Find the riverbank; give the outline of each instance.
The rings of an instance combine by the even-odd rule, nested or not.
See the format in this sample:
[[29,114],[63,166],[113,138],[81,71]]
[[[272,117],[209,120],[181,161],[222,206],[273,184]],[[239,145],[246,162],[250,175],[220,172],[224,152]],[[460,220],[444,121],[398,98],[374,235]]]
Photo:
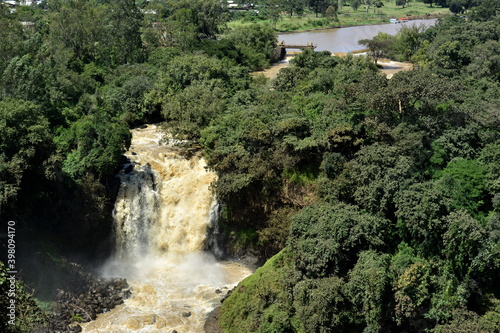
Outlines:
[[[392,76],[398,72],[402,71],[413,70],[413,64],[411,63],[393,61],[389,59],[379,59],[378,63],[381,67],[380,71],[386,75],[389,80]],[[275,79],[282,68],[287,68],[290,64],[290,60],[295,56],[295,52],[287,55],[285,59],[277,63],[273,64],[268,68],[264,70],[252,72],[249,74],[252,76],[262,75],[269,79]],[[362,55],[368,50],[360,50],[347,53],[337,52],[331,55],[338,56],[345,56],[348,54],[355,54]]]
[[382,73],[384,73],[388,79],[392,79],[393,75],[401,71],[405,71],[412,70],[413,68],[413,64],[411,63],[393,61],[389,59],[379,59],[378,63],[382,68],[380,69]]
[[267,78],[271,79],[275,79],[279,71],[283,68],[285,68],[289,66],[289,61],[293,58],[295,54],[291,54],[287,53],[285,59],[273,64],[268,68],[263,70],[252,72],[249,74],[252,76],[258,76],[259,74],[264,76]]
[[437,19],[427,19],[425,20],[413,20],[405,23],[397,24],[392,24],[388,23],[384,24],[357,26],[339,29],[327,29],[315,31],[293,33],[293,34],[283,34],[278,35],[278,40],[282,41],[286,44],[300,45],[304,45],[311,42],[316,46],[315,51],[328,51],[332,53],[351,53],[363,48],[357,42],[364,39],[372,39],[379,33],[385,33],[391,35],[395,35],[399,32],[401,28],[414,25],[421,26],[431,26],[436,24]]
[[389,23],[389,18],[399,18],[404,17],[412,20],[438,18],[451,15],[450,11],[446,8],[440,7],[430,7],[423,3],[418,2],[409,4],[404,8],[393,3],[389,2],[380,8],[371,8],[367,13],[361,6],[358,10],[354,10],[348,6],[344,6],[340,9],[336,20],[328,20],[324,17],[317,17],[313,14],[309,14],[298,16],[282,16],[277,22],[273,22],[264,16],[252,16],[249,12],[246,17],[229,22],[228,26],[233,27],[242,25],[261,24],[268,24],[274,26],[276,31],[281,34],[339,28],[368,25],[384,24]]
[[[344,25],[338,26],[331,26],[309,29],[298,30],[288,31],[276,31],[281,35],[285,35],[304,32],[308,32],[323,31],[333,29],[339,29],[344,28],[357,27],[375,25],[381,25],[390,24],[389,20],[385,21],[378,21],[361,24]],[[430,15],[428,16],[411,16],[411,18],[406,22],[411,24],[412,21],[420,20],[435,19],[443,18],[449,15]]]

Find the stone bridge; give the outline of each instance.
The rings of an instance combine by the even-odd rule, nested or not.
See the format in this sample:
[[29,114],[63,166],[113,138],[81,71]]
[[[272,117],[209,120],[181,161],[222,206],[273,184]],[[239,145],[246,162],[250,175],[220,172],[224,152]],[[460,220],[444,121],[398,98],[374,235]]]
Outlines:
[[308,43],[304,45],[298,44],[286,44],[283,40],[278,42],[276,50],[276,54],[279,59],[284,59],[286,54],[286,50],[289,49],[298,49],[302,50],[307,49],[313,50],[317,47],[312,42],[308,42]]

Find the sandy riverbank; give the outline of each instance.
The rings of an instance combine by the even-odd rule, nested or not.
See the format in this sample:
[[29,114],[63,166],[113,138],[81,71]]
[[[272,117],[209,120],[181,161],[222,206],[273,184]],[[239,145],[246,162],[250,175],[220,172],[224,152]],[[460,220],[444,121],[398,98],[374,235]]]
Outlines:
[[[382,66],[381,71],[383,73],[390,79],[396,73],[400,71],[404,71],[413,69],[413,63],[398,62],[383,58],[385,59],[379,59],[378,64]],[[288,67],[290,63],[289,61],[295,56],[296,52],[291,53],[287,53],[286,58],[283,60],[270,66],[270,67],[264,70],[260,71],[251,72],[250,75],[255,76],[261,74],[270,79],[274,79],[282,68]],[[349,52],[352,54],[364,55],[367,50],[357,50],[359,51]],[[338,52],[333,54],[335,56],[344,56],[349,53],[342,53]]]

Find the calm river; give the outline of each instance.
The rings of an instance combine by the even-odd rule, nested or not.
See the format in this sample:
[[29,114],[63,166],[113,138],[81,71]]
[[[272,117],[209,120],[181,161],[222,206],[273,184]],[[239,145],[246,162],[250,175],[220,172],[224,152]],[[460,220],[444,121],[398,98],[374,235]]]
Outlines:
[[358,44],[359,40],[372,38],[380,32],[387,33],[393,35],[397,33],[402,26],[421,25],[431,26],[435,24],[438,19],[428,19],[426,20],[415,20],[399,24],[389,24],[371,25],[340,28],[320,30],[285,34],[278,35],[278,41],[284,40],[288,44],[306,44],[311,41],[317,46],[316,51],[322,51],[326,50],[332,52],[341,52],[346,53],[364,48]]

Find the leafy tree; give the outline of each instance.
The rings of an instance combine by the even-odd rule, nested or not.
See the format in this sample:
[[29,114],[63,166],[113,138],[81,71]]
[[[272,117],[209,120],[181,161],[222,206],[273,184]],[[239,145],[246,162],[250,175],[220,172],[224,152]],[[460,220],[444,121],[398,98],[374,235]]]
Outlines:
[[217,0],[196,0],[192,1],[184,0],[170,2],[173,12],[170,17],[174,20],[185,25],[191,25],[195,27],[198,34],[198,38],[205,38],[214,39],[221,31],[228,19],[227,10],[222,3]]
[[43,174],[42,170],[38,170],[49,156],[51,144],[51,137],[49,123],[42,110],[39,106],[27,101],[8,98],[0,101],[0,130],[2,134],[0,138],[0,211],[4,211],[4,205],[13,203],[19,193],[26,185],[24,182],[30,173],[34,173]]
[[380,332],[387,321],[387,316],[385,304],[388,299],[389,284],[390,280],[389,265],[390,256],[386,254],[380,254],[373,251],[365,251],[360,253],[358,261],[354,267],[349,273],[349,280],[346,285],[347,296],[350,302],[352,302],[360,319],[367,327],[363,331],[370,332]]
[[53,6],[54,11],[51,15],[49,41],[48,46],[54,54],[62,51],[71,52],[72,61],[71,68],[78,71],[82,70],[84,64],[92,62],[113,67],[123,64],[141,60],[142,54],[142,44],[140,30],[142,15],[132,0],[112,0],[109,5],[99,5],[83,0],[67,2],[59,2]]
[[17,21],[7,16],[3,17],[0,17],[0,57],[1,61],[0,66],[0,73],[4,72],[6,66],[13,57],[17,56],[21,56],[24,50],[23,40],[25,39],[22,25]]
[[474,160],[456,158],[450,162],[446,168],[436,174],[436,177],[439,177],[438,186],[442,186],[443,190],[448,192],[454,200],[454,205],[459,209],[464,209],[473,214],[477,214],[481,211],[482,207],[485,203],[485,184],[486,168]]
[[358,11],[357,10],[362,3],[362,0],[351,0],[350,3],[351,6],[354,11]]
[[450,211],[451,199],[431,182],[424,182],[414,184],[407,189],[398,193],[396,200],[396,216],[398,219],[398,230],[403,240],[422,255],[436,254],[440,253],[441,235],[445,232],[446,227],[441,221],[441,217],[447,215]]
[[367,14],[368,12],[370,7],[376,3],[376,0],[360,0],[360,3],[365,6],[366,12]]
[[[48,46],[51,50],[53,54],[63,52],[69,52],[72,59],[71,65],[74,69],[81,70],[84,64],[98,59],[105,50],[106,44],[103,42],[106,37],[106,29],[103,23],[107,21],[104,7],[98,7],[87,1],[81,0],[76,1],[62,2],[55,2],[52,7],[53,11],[50,20],[50,30]],[[107,57],[103,56],[102,61],[108,62]]]
[[300,15],[303,11],[305,6],[305,1],[303,0],[290,0],[282,2],[282,5],[285,11],[287,11],[292,17],[295,12],[296,15]]
[[429,306],[432,287],[432,267],[430,263],[425,261],[419,261],[410,265],[397,279],[394,283],[394,287],[395,307],[394,311],[396,318],[396,323],[400,326],[413,326],[418,325],[418,319],[422,320],[424,314]]
[[447,0],[447,4],[451,12],[455,14],[463,13],[468,9],[471,7],[472,1],[468,0]]
[[419,26],[413,25],[411,26],[405,26],[401,28],[398,32],[396,41],[393,46],[399,54],[403,56],[403,59],[408,60],[410,59],[412,55],[416,53],[418,49],[425,37],[425,26]]
[[6,97],[12,97],[26,100],[30,100],[34,102],[41,103],[46,102],[47,94],[45,83],[45,73],[44,66],[39,61],[29,54],[26,54],[21,57],[17,56],[11,59],[7,65],[3,75],[2,86],[3,84],[3,95]]
[[[460,115],[447,101],[459,99],[457,93],[462,90],[460,82],[451,83],[454,81],[436,76],[427,71],[403,71],[395,74],[392,79],[388,82],[387,88],[376,91],[369,100],[369,105],[374,109],[380,111],[379,115],[386,121],[390,123],[402,121],[417,125],[420,129],[425,130],[431,135],[438,135],[442,124],[461,119]],[[449,116],[452,114],[456,115],[453,117]]]
[[478,3],[474,3],[475,7],[474,6],[470,16],[471,18],[472,19],[481,21],[488,20],[496,15],[497,12],[500,8],[500,6],[498,2],[493,0],[483,0]]
[[423,0],[423,3],[428,4],[429,4],[430,9],[431,8],[433,7],[433,3],[435,3],[435,0]]
[[[40,331],[44,331],[48,329],[48,316],[40,309],[32,295],[26,289],[26,285],[16,276],[6,273],[9,271],[4,263],[0,260],[0,302],[1,308],[0,313],[3,319],[0,323],[0,328],[2,332],[11,333],[19,333]],[[14,325],[9,322],[10,318],[8,315],[12,306],[15,312]],[[15,292],[11,292],[11,283],[13,283]],[[10,280],[13,276],[15,280]],[[11,301],[15,301],[13,306]]]
[[451,213],[446,219],[446,224],[448,225],[448,229],[443,235],[444,254],[455,274],[460,279],[465,279],[469,277],[474,268],[472,264],[474,260],[478,255],[482,247],[486,242],[487,235],[484,229],[478,221],[474,219],[463,211],[460,211],[455,213]]
[[486,180],[485,184],[487,189],[490,194],[497,195],[496,193],[499,193],[500,189],[500,183],[499,179],[500,173],[500,168],[496,162],[500,159],[499,152],[500,152],[498,143],[490,143],[483,148],[478,158],[478,162],[486,168],[485,180]]
[[166,19],[158,19],[150,23],[150,26],[142,27],[142,35],[146,48],[152,52],[154,52],[157,47],[174,47],[186,51],[192,48],[197,39],[197,33],[195,25],[180,18],[176,20]]
[[113,79],[108,80],[108,84],[100,89],[100,93],[104,107],[114,116],[119,116],[129,124],[133,124],[154,117],[146,108],[144,99],[146,94],[153,88],[155,78],[154,71],[151,67],[144,65],[136,64],[134,65],[126,65],[120,66],[108,75]]
[[63,164],[63,170],[75,180],[79,180],[88,173],[101,177],[109,175],[116,170],[117,164],[121,156],[130,144],[130,133],[125,123],[111,118],[103,114],[99,113],[86,116],[73,123],[70,128],[63,131],[56,139],[58,145],[63,152],[67,154]]
[[478,136],[478,131],[477,127],[473,125],[470,125],[466,127],[458,127],[444,131],[440,137],[433,141],[431,145],[433,153],[429,161],[440,169],[444,167],[455,158],[474,159],[480,151],[481,140]]
[[228,75],[227,68],[223,62],[217,59],[208,57],[203,55],[186,55],[173,58],[169,65],[164,77],[164,82],[169,85],[175,90],[180,90],[198,81],[220,80],[223,82],[227,82],[229,78]]
[[332,2],[328,0],[312,0],[308,1],[308,3],[309,7],[315,12],[317,18],[318,14],[325,14],[327,9],[332,5]]
[[491,40],[481,44],[475,46],[474,51],[472,56],[471,63],[467,67],[467,72],[474,76],[474,77],[478,79],[483,78],[490,78],[495,81],[500,82],[500,41],[495,41]]
[[404,189],[412,183],[413,172],[415,165],[410,156],[406,156],[402,154],[400,148],[375,144],[363,148],[357,153],[355,158],[350,161],[336,181],[339,198],[348,202],[352,200],[361,207],[372,213],[382,212],[388,215],[393,209],[394,199],[398,192]]
[[294,306],[297,310],[296,316],[300,323],[300,328],[306,332],[334,332],[337,330],[346,330],[348,326],[346,318],[349,314],[345,311],[346,305],[346,301],[342,291],[344,284],[342,280],[337,277],[329,277],[331,278],[309,279],[301,281],[295,285],[293,294],[294,302]]
[[330,6],[326,9],[325,14],[325,15],[329,23],[330,23],[335,20],[335,21],[339,22],[338,16],[337,13],[338,9],[336,8],[339,6]]
[[396,0],[395,3],[397,6],[401,6],[402,8],[406,8],[405,7],[407,4],[407,0]]
[[384,247],[385,240],[389,233],[391,228],[387,220],[359,212],[355,206],[321,204],[306,208],[292,218],[292,223],[290,231],[290,249],[294,255],[295,268],[304,276],[314,278],[330,276],[334,274],[344,274],[354,266],[354,261],[358,252],[371,249],[380,249]]
[[277,40],[275,32],[270,26],[259,24],[252,24],[254,25],[236,27],[230,32],[224,36],[224,39],[229,39],[242,55],[242,64],[249,67],[252,70],[262,69],[267,66],[272,62],[276,60],[275,51]]
[[334,57],[332,57],[330,52],[328,51],[315,52],[310,50],[305,50],[298,54],[291,60],[291,64],[297,67],[301,68],[305,68],[311,70],[318,68],[318,67],[332,69],[338,64],[339,60]]
[[218,116],[224,111],[225,107],[224,96],[225,94],[222,88],[214,81],[205,81],[198,84],[193,84],[187,87],[170,98],[163,104],[162,109],[163,115],[168,122],[168,126],[174,129],[173,132],[178,136],[183,138],[196,139],[200,138],[200,129],[208,126],[211,120]]
[[142,43],[140,30],[143,17],[142,13],[136,5],[135,1],[131,0],[111,0],[107,22],[107,37],[105,41],[106,49],[111,60],[111,65],[115,65],[138,62],[142,60]]
[[384,56],[392,43],[392,42],[389,38],[385,38],[379,33],[375,38],[371,39],[365,39],[358,41],[358,44],[363,45],[370,49],[370,55],[374,60],[377,65],[378,60]]
[[489,311],[483,316],[478,315],[476,312],[471,311],[461,308],[456,309],[452,312],[453,316],[453,320],[445,324],[441,324],[437,325],[434,331],[437,333],[458,333],[473,332],[484,333],[493,332],[498,329],[499,324],[498,323],[499,312],[498,307],[498,301],[495,301],[496,308]]

